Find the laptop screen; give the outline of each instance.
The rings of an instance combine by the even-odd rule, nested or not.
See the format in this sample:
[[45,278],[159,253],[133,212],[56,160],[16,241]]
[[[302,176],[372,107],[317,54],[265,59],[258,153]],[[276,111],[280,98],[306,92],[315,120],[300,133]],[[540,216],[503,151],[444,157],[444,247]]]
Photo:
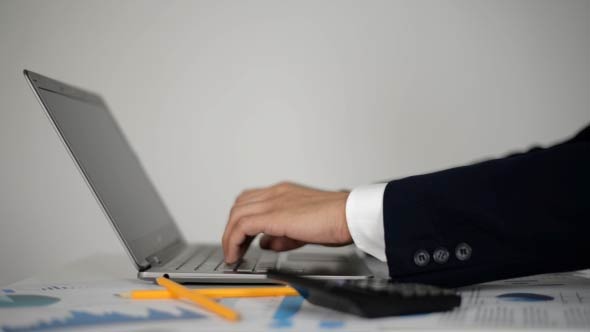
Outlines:
[[148,256],[181,239],[180,234],[173,220],[132,150],[106,106],[98,96],[89,95],[94,98],[81,98],[76,94],[68,93],[68,89],[53,89],[42,86],[36,89],[50,116],[101,204],[138,265]]

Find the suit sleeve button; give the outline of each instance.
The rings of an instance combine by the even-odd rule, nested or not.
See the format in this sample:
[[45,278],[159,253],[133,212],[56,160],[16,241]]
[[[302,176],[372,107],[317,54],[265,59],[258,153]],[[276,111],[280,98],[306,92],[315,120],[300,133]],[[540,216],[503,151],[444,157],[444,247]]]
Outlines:
[[448,250],[446,248],[442,247],[441,247],[439,248],[438,248],[434,251],[433,256],[434,261],[439,264],[443,264],[447,262],[449,258],[450,254]]
[[464,261],[469,260],[472,254],[472,248],[466,243],[461,243],[459,244],[458,244],[455,250],[455,254],[457,259],[461,261]]
[[414,263],[418,266],[423,267],[421,266],[426,266],[430,261],[430,255],[427,251],[422,249],[423,250],[418,250],[414,255]]

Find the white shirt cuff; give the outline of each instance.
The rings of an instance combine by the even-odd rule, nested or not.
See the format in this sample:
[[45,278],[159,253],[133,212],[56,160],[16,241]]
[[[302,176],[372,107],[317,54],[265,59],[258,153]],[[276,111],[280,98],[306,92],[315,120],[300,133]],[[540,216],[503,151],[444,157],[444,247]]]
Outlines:
[[387,183],[374,184],[361,186],[352,190],[348,197],[346,205],[346,215],[348,227],[352,238],[356,246],[363,251],[377,258],[382,261],[386,262],[383,217],[383,196]]

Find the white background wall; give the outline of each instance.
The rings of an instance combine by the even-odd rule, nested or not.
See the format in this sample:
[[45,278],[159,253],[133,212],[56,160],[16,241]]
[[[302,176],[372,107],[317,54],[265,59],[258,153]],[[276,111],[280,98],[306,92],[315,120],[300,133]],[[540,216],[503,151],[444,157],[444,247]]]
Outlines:
[[244,188],[267,185],[286,179],[333,190],[462,164],[539,144],[548,144],[568,137],[590,121],[590,1],[212,1],[0,1],[0,285],[99,251],[124,252],[20,73],[26,68],[102,93],[188,239],[218,242],[234,197]]

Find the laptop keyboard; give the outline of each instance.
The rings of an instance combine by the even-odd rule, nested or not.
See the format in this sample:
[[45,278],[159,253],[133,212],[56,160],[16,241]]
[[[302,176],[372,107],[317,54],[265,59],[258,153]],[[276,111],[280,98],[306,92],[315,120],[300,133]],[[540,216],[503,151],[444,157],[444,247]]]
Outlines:
[[265,273],[276,266],[278,255],[277,253],[260,251],[261,250],[252,250],[247,252],[239,262],[232,264],[225,264],[222,259],[215,271],[226,272],[257,273]]
[[182,263],[177,266],[175,270],[193,270],[197,272],[208,273],[220,272],[225,273],[237,272],[244,273],[265,273],[276,266],[278,255],[277,253],[253,249],[249,250],[239,262],[232,264],[226,264],[224,261],[223,251],[221,247],[216,247],[208,250],[201,248],[198,249],[192,254]]

